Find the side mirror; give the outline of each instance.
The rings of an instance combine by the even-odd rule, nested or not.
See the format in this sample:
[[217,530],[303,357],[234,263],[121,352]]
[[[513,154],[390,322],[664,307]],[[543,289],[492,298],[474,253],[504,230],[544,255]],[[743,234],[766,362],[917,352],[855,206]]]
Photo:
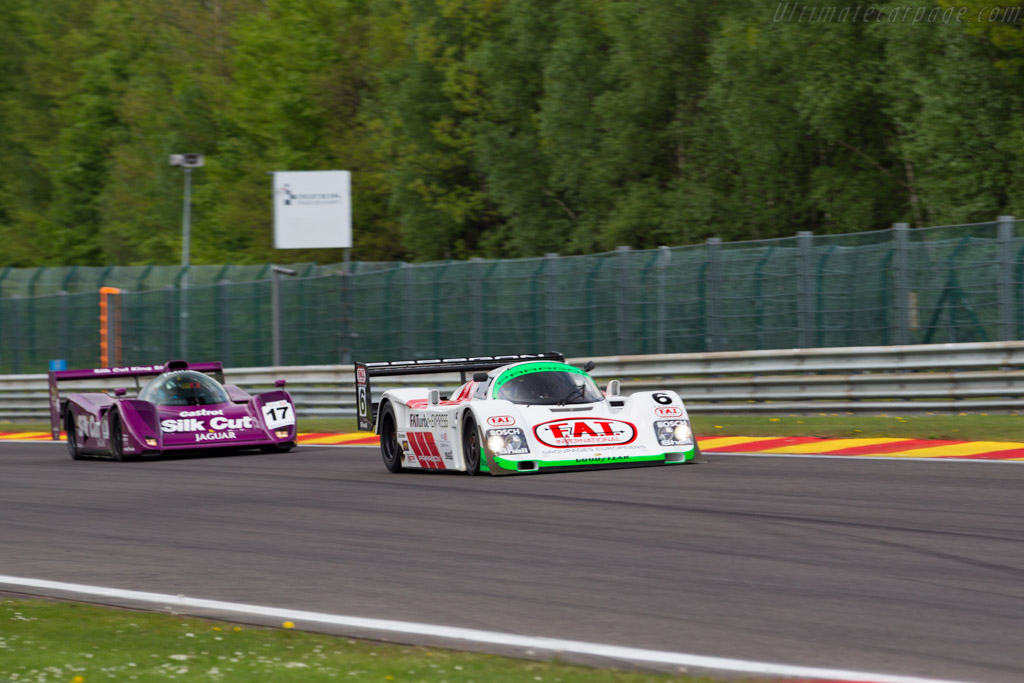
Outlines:
[[472,378],[474,382],[486,382],[488,379],[488,374],[485,372],[475,372]]
[[278,388],[282,388],[286,386],[286,380],[282,379],[277,379],[274,384]]
[[582,368],[585,372],[589,372],[594,369],[595,365],[596,364],[592,361],[587,361],[583,366],[583,368]]
[[428,398],[428,403],[433,406],[439,405],[440,401],[440,394],[437,389],[433,389],[429,391]]
[[606,395],[609,396],[620,396],[620,384],[619,380],[612,380],[608,383]]
[[121,387],[119,388],[115,388],[114,392],[116,397],[121,397],[126,395],[127,393],[127,389],[125,388]]

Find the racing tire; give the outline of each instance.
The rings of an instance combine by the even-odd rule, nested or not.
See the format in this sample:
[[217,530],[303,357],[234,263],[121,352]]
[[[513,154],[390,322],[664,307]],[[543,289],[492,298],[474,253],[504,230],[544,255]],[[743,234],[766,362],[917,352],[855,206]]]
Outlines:
[[119,462],[126,462],[132,460],[133,458],[125,454],[123,448],[123,441],[122,437],[123,433],[121,419],[117,411],[112,411],[110,418],[110,452],[114,459]]
[[389,401],[381,408],[379,433],[382,458],[387,470],[392,473],[397,473],[403,470],[402,463],[402,450],[397,438],[397,423],[393,407]]
[[471,414],[467,414],[463,427],[462,438],[463,454],[466,467],[466,473],[472,476],[476,475],[480,472],[481,460],[481,446],[479,433],[475,419]]
[[82,460],[84,457],[79,448],[77,442],[77,436],[74,416],[70,407],[65,410],[64,423],[67,442],[68,453],[72,460]]

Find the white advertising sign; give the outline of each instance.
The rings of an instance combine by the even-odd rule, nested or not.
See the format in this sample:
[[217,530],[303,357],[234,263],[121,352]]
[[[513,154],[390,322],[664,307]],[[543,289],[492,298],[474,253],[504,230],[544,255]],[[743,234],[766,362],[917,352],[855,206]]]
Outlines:
[[280,171],[273,173],[274,223],[274,246],[278,249],[323,248],[348,248],[352,247],[351,225],[350,171]]

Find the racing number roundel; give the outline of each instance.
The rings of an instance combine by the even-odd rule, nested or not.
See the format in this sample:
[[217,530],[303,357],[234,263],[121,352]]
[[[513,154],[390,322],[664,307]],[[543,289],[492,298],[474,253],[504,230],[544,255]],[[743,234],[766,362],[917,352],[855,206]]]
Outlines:
[[554,420],[539,424],[534,427],[534,434],[538,441],[550,447],[561,448],[626,445],[635,440],[637,433],[635,427],[630,423],[620,420],[601,418],[567,418],[559,420]]

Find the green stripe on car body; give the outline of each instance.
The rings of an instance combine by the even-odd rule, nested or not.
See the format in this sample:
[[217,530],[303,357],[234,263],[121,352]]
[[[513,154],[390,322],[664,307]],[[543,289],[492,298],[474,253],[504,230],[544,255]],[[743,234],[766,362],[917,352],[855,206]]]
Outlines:
[[534,362],[515,366],[504,372],[495,379],[493,387],[492,397],[496,399],[499,390],[503,384],[510,380],[530,373],[546,371],[554,371],[569,372],[586,376],[590,376],[584,371],[568,364],[553,362]]
[[[629,456],[583,456],[576,458],[554,461],[548,461],[537,459],[524,458],[520,460],[515,460],[494,456],[494,461],[501,469],[514,471],[518,471],[518,462],[536,462],[539,469],[565,467],[573,467],[593,465],[597,466],[622,463],[633,463],[666,461],[667,453],[660,454]],[[669,462],[665,464],[681,464],[694,461],[696,450],[685,451],[684,460]]]

